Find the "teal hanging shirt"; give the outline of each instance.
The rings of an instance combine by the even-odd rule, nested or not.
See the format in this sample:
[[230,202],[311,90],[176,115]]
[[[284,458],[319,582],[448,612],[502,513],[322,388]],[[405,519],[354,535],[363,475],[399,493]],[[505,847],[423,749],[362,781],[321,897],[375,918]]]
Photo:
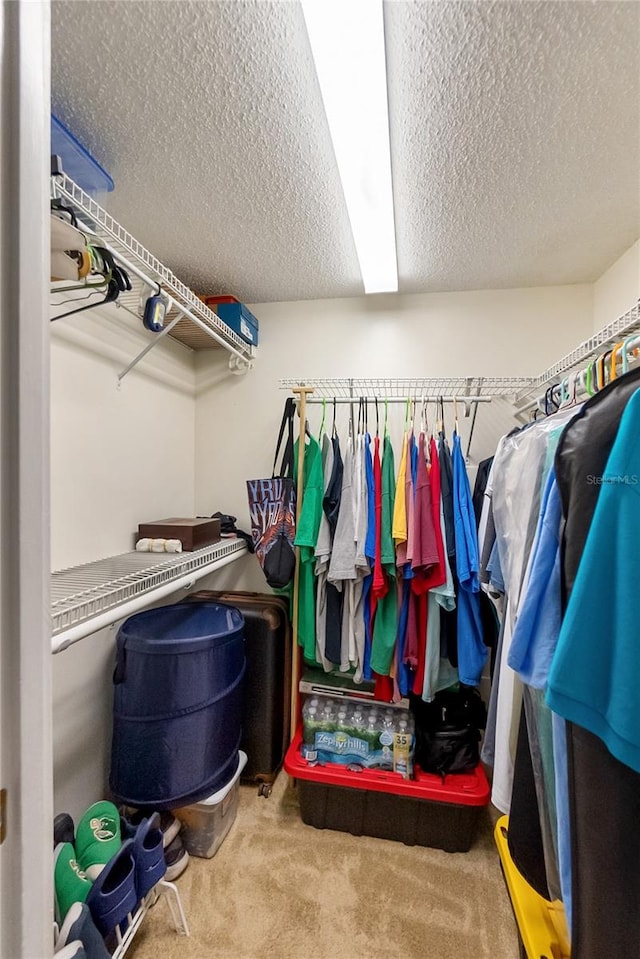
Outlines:
[[587,478],[600,485],[601,489],[561,629],[549,676],[546,700],[552,710],[602,739],[611,753],[623,763],[640,773],[640,618],[638,608],[640,587],[640,390],[634,393],[626,406],[603,476]]

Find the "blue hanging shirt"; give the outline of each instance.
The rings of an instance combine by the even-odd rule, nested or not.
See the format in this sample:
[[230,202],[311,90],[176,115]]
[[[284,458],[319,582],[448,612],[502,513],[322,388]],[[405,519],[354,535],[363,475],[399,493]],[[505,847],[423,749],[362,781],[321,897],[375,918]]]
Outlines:
[[559,637],[562,616],[561,611],[560,527],[562,516],[562,508],[554,470],[550,469],[543,493],[529,574],[525,592],[520,605],[507,660],[509,666],[516,671],[524,682],[534,688],[542,690],[546,688],[550,668]]
[[456,561],[456,570],[459,582],[457,602],[458,650],[458,665],[460,682],[474,686],[479,684],[483,667],[487,657],[487,649],[484,644],[479,601],[479,552],[472,497],[458,433],[454,433],[452,454],[453,466],[453,496]]

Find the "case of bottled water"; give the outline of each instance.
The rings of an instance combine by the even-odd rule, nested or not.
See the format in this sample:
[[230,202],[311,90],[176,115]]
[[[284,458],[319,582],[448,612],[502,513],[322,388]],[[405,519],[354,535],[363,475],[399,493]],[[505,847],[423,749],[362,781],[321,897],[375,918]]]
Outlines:
[[399,710],[377,704],[323,696],[307,697],[303,705],[303,734],[302,755],[308,762],[323,764],[330,763],[367,768],[376,768],[395,771],[405,778],[412,777],[415,740],[415,729],[412,715],[406,710]]

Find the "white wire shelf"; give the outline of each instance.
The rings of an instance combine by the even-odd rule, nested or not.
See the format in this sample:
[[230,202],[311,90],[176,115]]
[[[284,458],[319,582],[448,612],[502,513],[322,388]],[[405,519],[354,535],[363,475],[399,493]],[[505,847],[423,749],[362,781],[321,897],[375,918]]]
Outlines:
[[[211,349],[217,345],[225,348],[230,354],[230,365],[237,371],[251,368],[255,353],[254,349],[231,329],[186,285],[143,246],[93,199],[65,174],[51,177],[51,195],[61,200],[74,211],[81,229],[98,237],[102,245],[110,249],[116,258],[129,273],[133,289],[120,295],[117,302],[129,312],[141,319],[146,298],[160,286],[170,300],[171,309],[167,313],[165,327],[175,319],[175,325],[167,333],[193,350]],[[149,346],[154,345],[164,334],[155,335]]]
[[519,392],[516,401],[520,405],[538,393],[546,387],[559,382],[561,378],[585,366],[587,361],[602,353],[606,348],[635,333],[640,333],[640,300],[633,307],[568,353],[532,380],[529,385]]
[[312,387],[314,391],[313,396],[318,398],[355,399],[362,397],[382,399],[436,399],[441,396],[461,399],[483,395],[488,396],[515,396],[518,392],[531,384],[532,378],[516,377],[477,377],[418,378],[317,378],[283,379],[279,381],[280,388],[291,390],[300,386]]
[[176,554],[157,554],[145,552],[130,552],[52,573],[51,591],[52,647],[54,654],[88,635],[180,588],[190,588],[197,580],[239,558],[248,551],[244,539],[223,539],[216,543],[198,550]]

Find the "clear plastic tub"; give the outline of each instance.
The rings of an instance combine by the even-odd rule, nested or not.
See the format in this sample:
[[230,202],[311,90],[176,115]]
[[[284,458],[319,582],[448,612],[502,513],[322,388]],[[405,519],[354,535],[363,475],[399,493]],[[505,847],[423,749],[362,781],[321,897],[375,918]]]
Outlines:
[[247,762],[247,755],[240,749],[236,773],[228,784],[203,801],[172,810],[173,814],[183,823],[181,835],[184,846],[190,854],[203,858],[211,858],[215,855],[234,822],[238,810],[240,777]]

